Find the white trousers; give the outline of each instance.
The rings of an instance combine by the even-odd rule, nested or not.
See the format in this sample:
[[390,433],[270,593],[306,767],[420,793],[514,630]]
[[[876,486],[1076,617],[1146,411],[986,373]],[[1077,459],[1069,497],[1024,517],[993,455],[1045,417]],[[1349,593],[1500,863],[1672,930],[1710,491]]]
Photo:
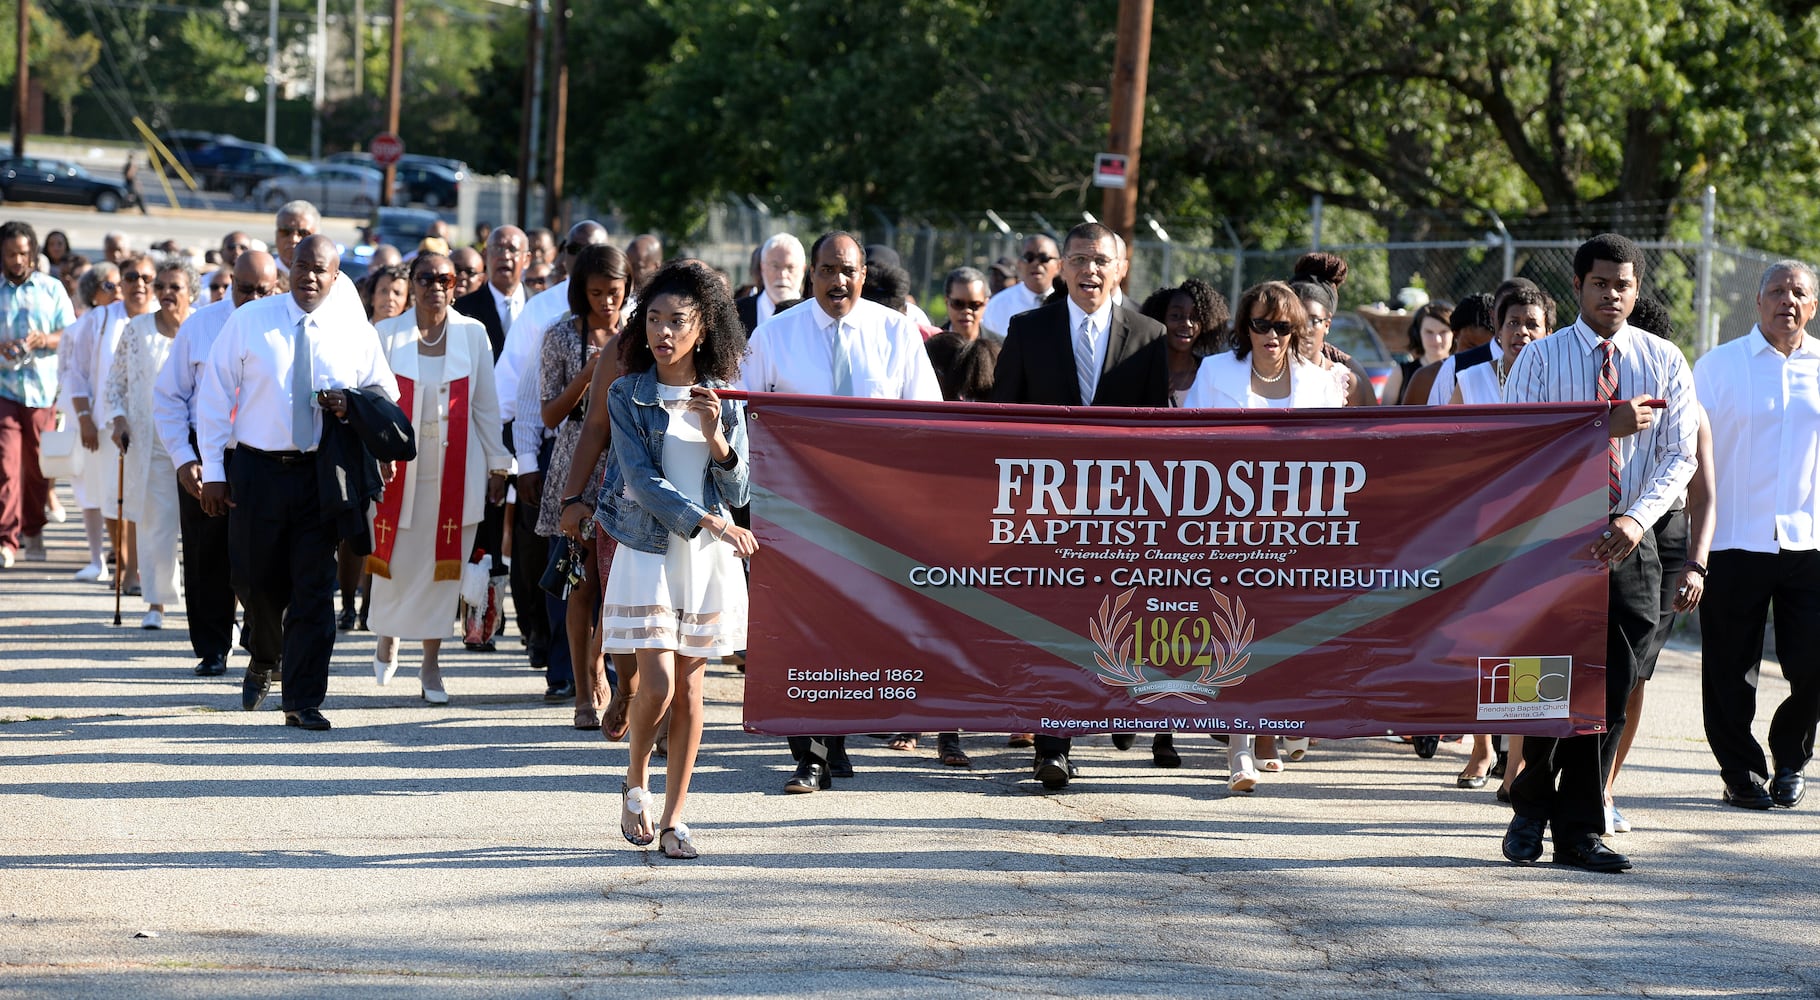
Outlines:
[[150,475],[141,503],[141,520],[137,522],[137,547],[143,600],[149,605],[162,605],[171,610],[180,601],[179,570],[180,508],[177,484],[168,460],[160,454],[154,460],[162,463],[163,475]]

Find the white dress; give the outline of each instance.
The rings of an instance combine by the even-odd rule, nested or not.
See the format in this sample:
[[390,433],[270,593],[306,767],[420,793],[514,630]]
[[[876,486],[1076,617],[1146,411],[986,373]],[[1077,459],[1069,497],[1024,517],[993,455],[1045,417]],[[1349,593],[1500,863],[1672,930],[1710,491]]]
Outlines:
[[[603,649],[613,654],[639,649],[670,649],[687,656],[723,656],[746,646],[747,594],[742,564],[732,546],[704,529],[690,539],[671,533],[666,554],[647,553],[622,544],[617,547],[606,583],[602,609]],[[659,384],[656,389],[669,418],[660,462],[666,479],[686,496],[703,506],[702,488],[710,457],[707,441],[696,419],[686,412],[691,387]]]

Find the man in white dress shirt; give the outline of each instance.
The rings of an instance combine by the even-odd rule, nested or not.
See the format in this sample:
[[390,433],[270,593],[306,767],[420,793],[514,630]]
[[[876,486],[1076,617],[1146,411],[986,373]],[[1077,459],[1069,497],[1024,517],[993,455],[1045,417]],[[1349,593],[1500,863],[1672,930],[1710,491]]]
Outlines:
[[[863,246],[853,234],[837,231],[821,236],[810,249],[812,300],[775,315],[753,333],[738,387],[747,391],[937,401],[943,398],[917,326],[907,315],[861,297],[866,274]],[[788,740],[798,768],[785,787],[786,792],[809,793],[830,786],[832,777],[852,777],[844,736],[794,736]]]
[[[232,588],[227,518],[208,516],[201,507],[202,467],[197,448],[197,392],[200,381],[207,379],[210,354],[221,330],[239,305],[277,293],[278,277],[273,257],[263,251],[243,250],[237,256],[229,298],[196,311],[180,326],[152,391],[156,430],[173,464],[178,484],[186,619],[193,651],[200,659],[194,671],[199,677],[225,674],[236,611],[236,599]],[[277,629],[278,622],[261,622],[259,627]],[[254,626],[249,613],[248,639]]]
[[[1773,263],[1760,280],[1757,326],[1747,335],[1711,350],[1695,364],[1694,379],[1712,429],[1717,519],[1704,598],[1701,604],[1703,705],[1706,734],[1724,782],[1723,802],[1745,809],[1794,808],[1805,794],[1804,769],[1812,757],[1820,711],[1820,513],[1820,352],[1804,330],[1816,313],[1816,276],[1813,267],[1797,261]],[[1775,712],[1767,732],[1774,773],[1752,731],[1766,624],[1773,606],[1777,658],[1791,691]]]
[[[1606,495],[1611,520],[1592,545],[1593,556],[1609,564],[1605,732],[1567,738],[1526,737],[1523,770],[1510,786],[1514,816],[1503,840],[1503,853],[1513,862],[1528,863],[1541,857],[1543,832],[1553,824],[1555,862],[1602,873],[1631,868],[1629,859],[1605,845],[1605,780],[1626,724],[1626,708],[1648,642],[1659,620],[1662,569],[1651,529],[1692,479],[1699,418],[1691,374],[1678,347],[1627,324],[1639,291],[1645,261],[1639,248],[1628,239],[1607,233],[1587,241],[1576,252],[1573,270],[1580,315],[1574,324],[1527,346],[1516,359],[1505,385],[1506,402],[1531,403],[1605,400],[1611,403]],[[1645,404],[1654,398],[1667,403],[1659,420]]]
[[1011,317],[1041,306],[1053,291],[1055,279],[1061,268],[1060,251],[1054,237],[1040,233],[1025,240],[1020,263],[1021,282],[992,296],[981,319],[981,325],[987,333],[1001,340],[1007,335]]
[[[528,299],[508,330],[504,350],[495,364],[495,380],[505,431],[517,461],[513,515],[513,559],[510,572],[515,614],[533,669],[546,671],[546,698],[555,702],[574,695],[567,643],[553,627],[550,609],[538,584],[549,558],[549,540],[535,532],[543,485],[541,450],[555,435],[541,423],[540,374],[541,352],[545,331],[569,310],[567,279]],[[587,219],[572,226],[558,254],[565,273],[586,246],[609,243],[610,235],[602,224]]]
[[322,515],[317,453],[326,419],[346,417],[348,389],[378,387],[394,401],[399,393],[376,332],[365,320],[331,307],[329,297],[338,277],[338,256],[332,240],[312,235],[294,247],[290,295],[261,299],[235,311],[219,333],[199,389],[198,448],[203,480],[201,506],[211,516],[227,515],[234,588],[254,621],[283,621],[279,647],[262,642],[271,630],[252,629],[249,667],[242,691],[242,708],[255,710],[269,689],[271,669],[282,668],[282,696],[286,725],[325,731],[331,725],[321,712],[335,637],[336,525]]

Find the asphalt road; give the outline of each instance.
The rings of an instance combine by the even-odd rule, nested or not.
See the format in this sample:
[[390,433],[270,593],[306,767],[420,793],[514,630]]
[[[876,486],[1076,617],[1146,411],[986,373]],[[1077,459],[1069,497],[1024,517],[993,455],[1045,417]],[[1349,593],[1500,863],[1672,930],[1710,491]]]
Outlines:
[[[389,688],[370,678],[371,635],[349,634],[337,645],[324,735],[284,728],[278,712],[237,710],[238,657],[226,678],[194,678],[180,612],[163,632],[138,631],[135,599],[116,629],[108,589],[74,582],[79,532],[65,524],[48,532],[53,562],[0,571],[0,996],[64,998],[229,997],[1010,996],[1820,996],[1814,900],[1820,900],[1820,802],[1764,814],[1725,809],[1700,728],[1696,655],[1671,649],[1652,685],[1638,744],[1617,791],[1637,831],[1614,838],[1638,868],[1617,877],[1504,863],[1497,844],[1509,814],[1487,791],[1456,790],[1457,748],[1428,761],[1387,740],[1324,743],[1248,797],[1225,792],[1223,756],[1209,741],[1184,739],[1182,770],[1153,769],[1144,746],[1119,754],[1102,738],[1082,741],[1076,787],[1043,795],[999,736],[967,736],[977,766],[965,772],[855,737],[859,777],[812,796],[781,795],[789,761],[780,741],[741,730],[739,674],[710,667],[708,730],[689,815],[704,857],[679,863],[625,845],[615,826],[625,748],[568,728],[569,709],[541,703],[542,683],[514,653],[451,653],[445,672],[454,703],[438,709],[416,699],[413,654]],[[1775,669],[1766,670],[1766,699],[1786,691]]]

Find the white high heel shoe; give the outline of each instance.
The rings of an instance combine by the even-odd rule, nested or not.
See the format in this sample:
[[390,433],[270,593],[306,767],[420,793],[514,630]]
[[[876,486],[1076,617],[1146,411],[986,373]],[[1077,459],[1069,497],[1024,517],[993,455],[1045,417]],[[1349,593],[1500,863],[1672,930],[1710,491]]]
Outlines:
[[376,655],[373,661],[373,667],[376,681],[379,686],[386,686],[396,673],[398,666],[398,654],[395,650],[393,659],[389,661],[382,660]]
[[1252,791],[1260,780],[1260,776],[1251,746],[1242,744],[1236,736],[1228,752],[1229,772],[1228,786],[1230,791],[1248,793]]

